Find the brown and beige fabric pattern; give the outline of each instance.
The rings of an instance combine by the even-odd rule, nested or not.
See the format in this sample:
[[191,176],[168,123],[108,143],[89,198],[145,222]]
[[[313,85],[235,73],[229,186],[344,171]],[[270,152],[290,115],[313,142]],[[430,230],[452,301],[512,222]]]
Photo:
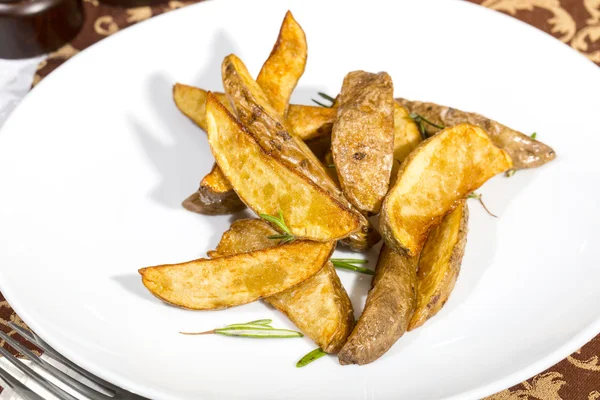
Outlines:
[[[474,3],[511,15],[544,31],[572,47],[600,66],[600,0],[468,0]],[[487,398],[486,400],[593,400],[600,399],[600,335],[579,350],[556,365],[522,383]],[[95,0],[83,0],[86,21],[82,30],[72,42],[50,54],[48,58],[40,64],[34,81],[34,85],[75,54],[104,38],[129,26],[157,15],[199,1],[167,1],[160,5],[132,8],[121,8],[107,5]],[[0,329],[12,336],[15,332],[8,327],[7,322],[12,321],[21,326],[25,326],[0,293]],[[0,341],[0,346],[5,346],[4,341]]]

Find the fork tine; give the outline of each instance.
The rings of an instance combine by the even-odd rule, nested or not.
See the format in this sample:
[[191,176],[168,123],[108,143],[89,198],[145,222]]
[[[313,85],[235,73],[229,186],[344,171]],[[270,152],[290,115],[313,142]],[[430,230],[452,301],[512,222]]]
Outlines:
[[12,376],[9,372],[0,367],[0,379],[6,383],[6,386],[13,390],[16,394],[23,398],[27,400],[44,400],[44,399],[28,388],[17,379]]
[[0,330],[0,338],[4,339],[9,344],[14,348],[26,356],[31,361],[62,382],[76,391],[88,397],[92,400],[104,400],[111,399],[116,393],[112,393],[113,396],[107,396],[96,391],[84,384],[76,380],[58,369],[46,361],[40,358]]
[[33,380],[49,392],[57,397],[62,400],[78,400],[78,399],[56,386],[49,382],[44,378],[36,372],[15,357],[9,352],[0,346],[0,354],[2,355],[12,364],[24,374]]
[[44,350],[46,355],[50,356],[94,383],[110,392],[117,393],[120,389],[116,386],[94,375],[68,360],[46,343],[34,333],[18,326],[12,322],[9,322],[9,326],[26,339],[33,343]]

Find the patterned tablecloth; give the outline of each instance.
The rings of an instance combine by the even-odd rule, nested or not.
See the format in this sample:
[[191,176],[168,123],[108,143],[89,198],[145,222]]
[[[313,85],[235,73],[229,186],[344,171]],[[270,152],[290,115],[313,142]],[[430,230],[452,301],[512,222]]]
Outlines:
[[[574,48],[600,66],[600,0],[468,0],[510,15],[535,26]],[[488,398],[487,400],[533,400],[584,399],[593,400],[600,399],[600,334],[582,348],[556,365],[528,380]],[[162,5],[124,9],[105,5],[96,0],[83,0],[84,4],[86,21],[82,30],[74,40],[48,56],[39,66],[33,82],[34,85],[75,54],[103,38],[131,25],[168,11],[188,5],[198,1],[168,1]],[[7,326],[7,321],[12,321],[22,326],[26,326],[13,311],[0,292],[0,329],[12,336],[19,337]],[[5,346],[4,340],[0,340],[0,346]]]

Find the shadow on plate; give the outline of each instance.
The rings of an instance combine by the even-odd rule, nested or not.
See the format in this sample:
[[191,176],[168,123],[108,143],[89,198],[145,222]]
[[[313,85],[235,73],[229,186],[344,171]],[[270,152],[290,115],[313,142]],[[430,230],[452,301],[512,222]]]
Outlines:
[[136,271],[135,273],[131,273],[122,275],[114,276],[111,279],[119,284],[123,288],[128,292],[132,294],[145,300],[153,302],[162,302],[152,295],[145,287],[142,282],[141,275]]

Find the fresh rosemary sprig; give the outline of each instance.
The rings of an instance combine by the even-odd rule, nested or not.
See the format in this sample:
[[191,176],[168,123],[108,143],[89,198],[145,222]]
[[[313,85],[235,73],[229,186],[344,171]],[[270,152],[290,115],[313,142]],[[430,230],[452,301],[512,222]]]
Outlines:
[[511,169],[507,171],[506,170],[505,176],[509,178],[513,176],[516,172],[516,169]]
[[297,362],[296,367],[299,368],[303,367],[324,356],[327,354],[320,348],[318,348],[310,352],[303,357]]
[[420,132],[423,140],[427,139],[427,133],[425,127],[425,123],[430,125],[438,129],[445,129],[445,126],[436,124],[419,114],[415,113],[410,113],[409,116],[418,126]]
[[537,136],[537,132],[535,132],[529,136],[534,140],[536,140]]
[[288,338],[303,337],[303,334],[299,332],[291,330],[274,328],[270,326],[271,320],[265,319],[267,320],[259,320],[246,323],[234,324],[228,325],[223,328],[218,328],[208,331],[195,333],[181,332],[179,333],[186,335],[194,335],[217,334],[228,336],[256,338]]
[[491,212],[490,211],[487,207],[483,201],[482,196],[482,194],[479,194],[475,192],[471,192],[467,197],[470,199],[477,199],[480,203],[486,212],[491,216],[495,218],[498,218],[498,216],[497,216]]
[[292,233],[285,223],[282,211],[278,210],[279,217],[272,216],[267,214],[259,214],[259,216],[265,220],[274,224],[278,227],[284,232],[283,234],[273,235],[268,236],[268,239],[280,240],[279,244],[289,243],[297,239]]
[[337,268],[344,269],[370,275],[375,275],[375,271],[367,268],[360,267],[353,264],[367,264],[368,262],[367,260],[357,259],[344,259],[332,258],[330,260],[336,269]]
[[327,105],[315,99],[311,99],[312,101],[320,106],[327,108],[332,108],[335,101],[335,99],[328,95],[322,92],[318,92],[318,95],[324,99],[332,103],[330,104],[332,105]]

